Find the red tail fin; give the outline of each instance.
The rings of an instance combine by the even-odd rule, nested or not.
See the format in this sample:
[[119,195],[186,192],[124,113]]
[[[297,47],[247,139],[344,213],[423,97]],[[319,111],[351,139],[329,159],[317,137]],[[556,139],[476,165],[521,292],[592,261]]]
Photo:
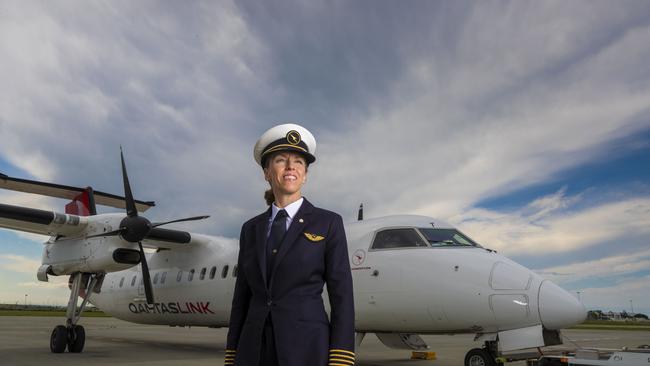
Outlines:
[[87,187],[84,191],[75,197],[74,197],[72,201],[65,206],[65,212],[68,214],[72,214],[80,216],[85,216],[96,215],[96,208],[94,200],[93,191],[91,187]]

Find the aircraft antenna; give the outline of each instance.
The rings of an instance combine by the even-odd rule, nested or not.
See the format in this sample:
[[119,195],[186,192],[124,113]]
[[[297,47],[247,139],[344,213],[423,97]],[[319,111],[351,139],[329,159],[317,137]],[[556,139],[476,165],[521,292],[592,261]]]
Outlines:
[[358,221],[362,221],[363,219],[363,203],[361,203],[359,207],[358,214]]

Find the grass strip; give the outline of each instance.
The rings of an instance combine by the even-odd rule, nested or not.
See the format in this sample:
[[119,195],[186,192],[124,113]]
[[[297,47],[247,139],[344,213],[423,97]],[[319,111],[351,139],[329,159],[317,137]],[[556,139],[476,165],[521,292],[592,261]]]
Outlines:
[[[66,313],[65,311],[50,311],[28,310],[0,310],[0,316],[31,316],[54,317],[65,317]],[[100,311],[83,312],[82,315],[84,317],[110,317],[110,315]]]
[[650,325],[618,325],[590,324],[581,324],[568,328],[571,329],[577,329],[600,330],[616,330],[637,331],[650,331]]

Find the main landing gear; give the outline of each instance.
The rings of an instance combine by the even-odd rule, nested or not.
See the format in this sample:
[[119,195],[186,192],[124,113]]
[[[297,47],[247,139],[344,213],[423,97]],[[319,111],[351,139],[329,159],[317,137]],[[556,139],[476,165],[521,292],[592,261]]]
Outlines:
[[[83,326],[77,324],[85,307],[93,293],[98,291],[104,276],[103,274],[88,274],[76,273],[70,276],[70,284],[71,292],[66,314],[66,326],[60,325],[56,326],[52,332],[50,340],[50,348],[53,353],[63,353],[67,347],[68,351],[72,353],[78,353],[82,352],[85,344],[85,331]],[[80,306],[78,306],[78,299],[83,286],[86,293]]]
[[464,366],[499,366],[504,364],[496,360],[498,349],[498,343],[495,341],[486,341],[484,348],[476,348],[472,349],[466,354],[464,362]]

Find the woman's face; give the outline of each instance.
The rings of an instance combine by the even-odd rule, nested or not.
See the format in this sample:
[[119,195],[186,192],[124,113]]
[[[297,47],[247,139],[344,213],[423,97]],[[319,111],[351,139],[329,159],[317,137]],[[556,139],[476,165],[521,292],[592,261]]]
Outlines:
[[267,162],[267,166],[264,170],[265,179],[269,182],[274,192],[285,195],[299,194],[302,187],[306,180],[307,170],[307,164],[305,158],[299,154],[291,152],[279,152],[270,156]]

